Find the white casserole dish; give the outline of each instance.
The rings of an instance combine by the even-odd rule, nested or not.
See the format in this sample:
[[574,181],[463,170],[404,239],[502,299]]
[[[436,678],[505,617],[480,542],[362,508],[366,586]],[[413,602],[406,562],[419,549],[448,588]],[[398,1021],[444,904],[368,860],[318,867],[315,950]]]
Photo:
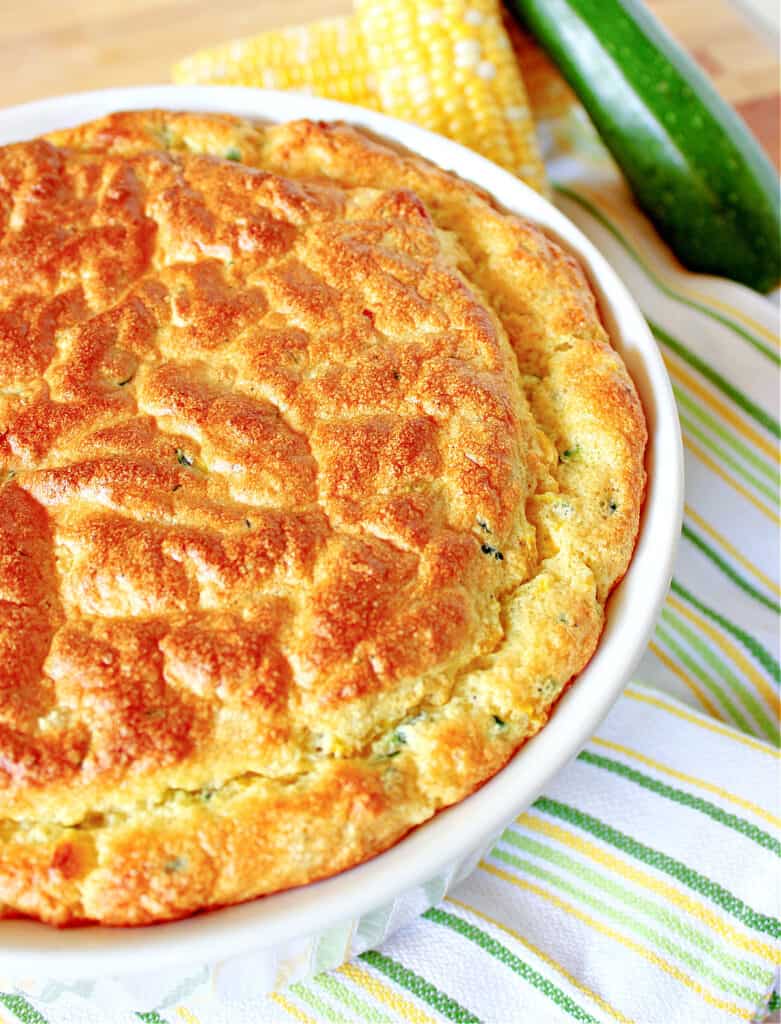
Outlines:
[[0,145],[73,125],[119,110],[155,107],[221,112],[276,121],[305,118],[346,121],[369,128],[482,186],[505,206],[542,226],[581,260],[598,295],[605,324],[634,379],[647,415],[650,439],[647,458],[648,492],[635,555],[626,575],[610,599],[604,634],[593,660],[561,698],[546,729],[529,741],[504,769],[472,796],[416,829],[393,848],[370,861],[325,881],[174,923],[129,929],[90,927],[60,931],[32,921],[0,921],[0,987],[14,986],[35,996],[49,980],[82,981],[113,978],[134,1010],[146,1010],[159,1000],[158,980],[169,991],[198,964],[220,964],[217,976],[237,995],[248,997],[329,968],[373,946],[432,905],[470,872],[508,823],[532,803],[552,777],[592,735],[630,677],[643,652],[669,584],[682,514],[682,452],[677,413],[669,381],[655,342],[630,294],[598,251],[567,218],[511,174],[461,146],[419,128],[357,107],[300,95],[243,88],[151,86],[63,96],[0,111]]

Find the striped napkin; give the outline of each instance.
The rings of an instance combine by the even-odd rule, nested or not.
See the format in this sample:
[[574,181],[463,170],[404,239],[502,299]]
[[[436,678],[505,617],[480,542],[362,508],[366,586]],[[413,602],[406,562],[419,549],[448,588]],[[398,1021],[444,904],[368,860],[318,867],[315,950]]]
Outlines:
[[477,871],[442,903],[380,947],[337,969],[264,998],[255,995],[255,979],[218,963],[176,972],[150,972],[133,996],[110,980],[65,985],[40,979],[0,995],[0,1023],[51,1024],[285,1024],[434,1024],[559,1024],[565,1022],[691,1024],[778,1019],[780,825],[779,762],[778,308],[736,284],[684,272],[638,210],[578,107],[541,127],[556,202],[602,250],[630,287],[652,326],[673,382],[684,434],[687,476],[685,524],[672,590],[638,675],[591,742],[529,811],[515,820]]

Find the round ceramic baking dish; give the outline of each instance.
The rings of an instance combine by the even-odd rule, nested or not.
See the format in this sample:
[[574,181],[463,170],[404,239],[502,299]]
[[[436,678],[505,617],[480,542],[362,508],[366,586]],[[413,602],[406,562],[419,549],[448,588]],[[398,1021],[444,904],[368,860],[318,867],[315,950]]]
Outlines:
[[342,120],[369,128],[480,185],[506,207],[537,223],[580,259],[599,298],[603,319],[637,386],[647,416],[650,439],[647,458],[648,491],[636,550],[630,568],[610,599],[604,635],[591,662],[559,701],[548,725],[522,748],[506,767],[471,797],[433,817],[388,851],[355,868],[321,882],[173,923],[130,929],[87,927],[61,931],[32,921],[0,921],[0,982],[37,990],[44,979],[78,980],[115,978],[133,994],[135,1010],[153,1003],[155,986],[148,972],[165,972],[166,988],[174,984],[177,972],[219,960],[221,976],[248,996],[333,966],[373,945],[432,905],[469,872],[509,822],[532,803],[552,777],[592,735],[630,677],[646,645],[670,579],[682,513],[682,458],[679,426],[670,384],[655,342],[629,292],[597,250],[563,214],[511,174],[461,146],[419,128],[356,107],[301,95],[241,88],[150,86],[64,96],[0,111],[0,145],[70,126],[119,110],[156,107],[226,113],[274,121],[302,118]]

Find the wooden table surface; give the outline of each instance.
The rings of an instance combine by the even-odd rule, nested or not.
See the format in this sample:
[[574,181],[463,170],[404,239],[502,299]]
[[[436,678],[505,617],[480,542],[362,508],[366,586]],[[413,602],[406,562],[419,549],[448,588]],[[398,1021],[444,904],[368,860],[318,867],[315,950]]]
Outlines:
[[[7,105],[67,92],[112,86],[166,82],[171,64],[181,56],[209,45],[268,28],[350,11],[350,0],[153,0],[0,0],[0,104]],[[687,47],[714,80],[721,93],[736,106],[778,165],[779,159],[779,70],[774,41],[763,36],[728,0],[649,0],[649,4],[671,31]]]

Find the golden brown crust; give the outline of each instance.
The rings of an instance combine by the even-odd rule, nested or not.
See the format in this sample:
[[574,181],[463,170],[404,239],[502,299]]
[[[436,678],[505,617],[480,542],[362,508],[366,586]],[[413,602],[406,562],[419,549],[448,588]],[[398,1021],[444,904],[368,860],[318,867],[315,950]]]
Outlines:
[[0,910],[63,924],[86,919],[125,925],[163,920],[311,881],[365,860],[486,780],[545,722],[551,703],[592,654],[601,633],[604,601],[632,555],[644,487],[645,424],[634,388],[599,321],[593,296],[577,263],[536,228],[502,211],[480,189],[346,126],[306,122],[264,128],[227,117],[149,111],[124,114],[0,150],[0,789]]

